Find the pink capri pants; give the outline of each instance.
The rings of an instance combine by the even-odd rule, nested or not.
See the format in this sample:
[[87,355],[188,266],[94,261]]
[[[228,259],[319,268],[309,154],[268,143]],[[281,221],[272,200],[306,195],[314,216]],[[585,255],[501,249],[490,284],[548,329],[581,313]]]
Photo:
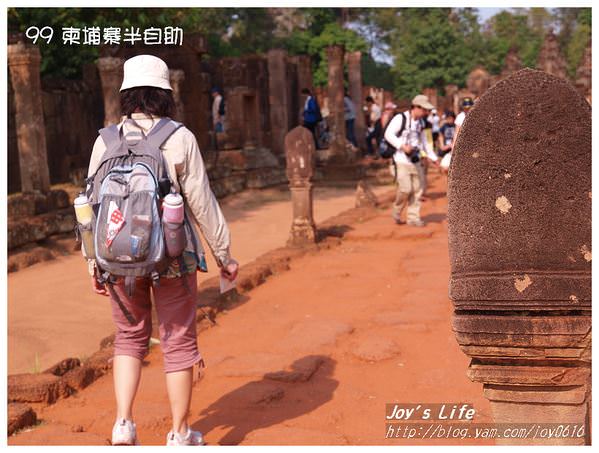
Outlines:
[[[196,272],[175,278],[161,278],[159,285],[153,287],[155,305],[158,318],[160,342],[163,354],[165,373],[184,370],[203,360],[197,348],[196,328]],[[114,355],[125,355],[135,357],[141,360],[147,355],[152,328],[151,302],[152,280],[137,278],[133,297],[127,296],[123,279],[119,279],[114,286],[115,291],[123,304],[135,319],[136,325],[131,325],[115,300],[111,296],[112,316],[117,328],[114,345]],[[188,290],[183,283],[183,278],[187,278]]]

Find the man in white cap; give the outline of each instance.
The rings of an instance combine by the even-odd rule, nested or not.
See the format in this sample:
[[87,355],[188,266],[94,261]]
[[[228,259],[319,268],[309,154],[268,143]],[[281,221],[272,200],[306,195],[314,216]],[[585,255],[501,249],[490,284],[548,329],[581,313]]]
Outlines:
[[[395,172],[397,184],[397,193],[393,207],[392,216],[397,224],[407,223],[408,225],[420,227],[425,225],[420,216],[421,197],[423,190],[423,181],[425,177],[421,161],[424,153],[432,161],[437,163],[438,158],[429,145],[424,132],[422,121],[434,107],[426,95],[417,95],[412,100],[410,109],[395,116],[388,125],[384,137],[388,144],[397,150],[393,156],[393,168]],[[401,213],[407,204],[407,217],[405,222],[401,218]]]

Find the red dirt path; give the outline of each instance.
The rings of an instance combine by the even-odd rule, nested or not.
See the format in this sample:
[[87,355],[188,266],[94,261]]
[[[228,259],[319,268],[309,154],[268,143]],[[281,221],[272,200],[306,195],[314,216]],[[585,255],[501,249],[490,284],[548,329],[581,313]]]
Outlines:
[[[387,210],[368,222],[351,225],[340,246],[293,260],[290,269],[244,295],[245,303],[217,318],[218,325],[199,334],[199,345],[208,366],[202,379],[195,384],[190,417],[193,428],[203,431],[209,444],[324,444],[379,445],[402,444],[472,444],[490,443],[472,440],[427,440],[385,439],[385,403],[471,403],[476,410],[475,423],[490,422],[490,403],[483,397],[481,385],[470,382],[466,376],[468,360],[459,349],[450,327],[451,304],[447,297],[448,271],[445,178],[435,175],[430,178],[430,199],[423,204],[423,217],[428,226],[421,229],[393,224]],[[36,408],[43,425],[8,438],[10,445],[54,445],[58,444],[107,445],[115,415],[111,372],[76,395],[45,408]],[[147,358],[134,411],[142,445],[163,445],[171,423],[159,347],[154,347]]]

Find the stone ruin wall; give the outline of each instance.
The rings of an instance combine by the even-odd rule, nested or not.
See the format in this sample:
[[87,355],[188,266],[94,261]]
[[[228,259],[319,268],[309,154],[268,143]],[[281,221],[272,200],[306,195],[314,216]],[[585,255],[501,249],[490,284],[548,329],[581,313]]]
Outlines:
[[[281,156],[277,160],[267,155],[271,145],[271,131],[268,60],[265,56],[251,56],[208,61],[201,58],[203,47],[197,41],[194,45],[165,51],[143,50],[163,58],[172,69],[184,71],[179,96],[181,100],[185,124],[197,137],[212,178],[225,178],[236,172],[245,171],[238,157],[223,158],[216,169],[214,147],[211,141],[212,127],[210,118],[211,102],[210,90],[214,86],[224,87],[227,115],[234,121],[229,129],[230,134],[219,152],[240,152],[246,148],[257,148],[247,165],[260,166],[255,156],[263,155],[262,163],[268,167],[259,184],[250,182],[249,186],[278,184],[285,182]],[[71,182],[82,186],[93,143],[104,121],[104,102],[98,68],[92,64],[85,67],[83,80],[43,79],[42,93],[50,177],[52,184]],[[287,131],[301,122],[301,88],[312,84],[310,60],[307,56],[285,57],[287,101],[286,110]],[[15,125],[14,95],[9,77],[8,89],[8,193],[15,193],[21,190],[18,149]],[[215,191],[219,197],[248,187],[238,175],[232,182],[220,181]],[[124,48],[116,50],[103,48],[102,55],[125,59],[143,51]],[[232,162],[233,168],[219,168]],[[272,165],[280,168],[275,172]]]

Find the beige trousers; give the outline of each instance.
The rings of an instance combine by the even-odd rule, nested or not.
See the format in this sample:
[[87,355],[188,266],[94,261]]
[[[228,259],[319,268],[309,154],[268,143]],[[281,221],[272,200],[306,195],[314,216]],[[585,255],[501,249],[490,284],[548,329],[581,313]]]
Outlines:
[[398,221],[404,208],[407,204],[407,221],[416,221],[420,220],[420,211],[421,203],[420,199],[423,192],[422,181],[425,177],[421,163],[410,163],[408,164],[396,164],[396,172],[397,192],[392,211],[392,217]]

